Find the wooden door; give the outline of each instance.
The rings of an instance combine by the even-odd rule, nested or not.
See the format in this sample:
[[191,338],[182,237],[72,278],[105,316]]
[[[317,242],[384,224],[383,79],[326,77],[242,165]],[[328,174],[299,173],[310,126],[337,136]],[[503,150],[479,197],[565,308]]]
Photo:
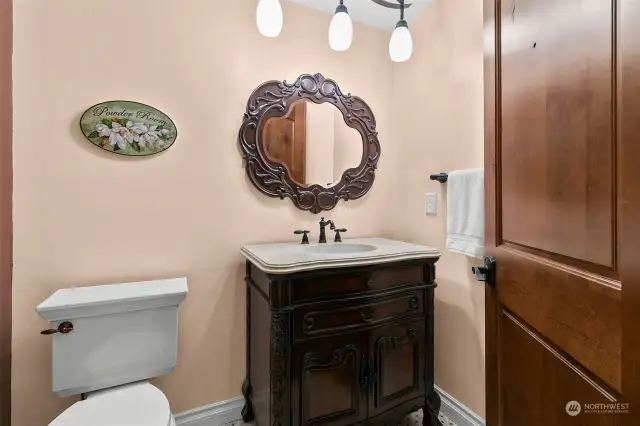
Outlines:
[[299,102],[292,107],[288,115],[283,117],[269,119],[266,123],[263,133],[266,151],[270,159],[284,165],[287,169],[292,179],[303,185],[305,184],[306,156],[306,102]]
[[[495,281],[486,290],[487,425],[491,426],[640,425],[640,162],[640,0],[485,0],[485,156],[487,253],[496,258]],[[602,403],[621,405],[597,406]]]
[[370,337],[370,352],[371,359],[369,363],[371,370],[368,377],[369,397],[369,418],[378,415],[408,400],[425,396],[425,344],[426,340],[424,323],[422,320],[417,322],[390,326],[373,330]]
[[300,379],[292,386],[292,399],[294,410],[294,425],[304,426],[309,425],[320,425],[329,423],[333,426],[345,426],[363,420],[367,417],[366,396],[361,379],[366,365],[367,343],[367,333],[363,332],[344,336],[313,340],[295,347],[292,362],[293,374]]
[[0,0],[0,426],[10,426],[11,420],[11,351],[12,301],[12,176],[12,0]]

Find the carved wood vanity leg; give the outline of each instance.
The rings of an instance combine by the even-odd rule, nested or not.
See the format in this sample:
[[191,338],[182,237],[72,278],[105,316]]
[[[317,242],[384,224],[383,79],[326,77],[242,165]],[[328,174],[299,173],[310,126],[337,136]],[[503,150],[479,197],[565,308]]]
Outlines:
[[270,335],[270,359],[271,393],[271,426],[282,426],[288,424],[288,418],[285,417],[289,410],[288,402],[287,353],[287,342],[288,314],[273,312],[271,316]]
[[249,383],[249,379],[245,377],[242,387],[242,394],[245,400],[245,404],[242,410],[242,418],[245,423],[250,422],[254,420],[254,411],[253,402],[251,396],[251,387]]
[[433,388],[429,393],[427,397],[426,405],[423,410],[423,426],[442,426],[442,425],[438,418],[439,413],[441,405],[441,399],[438,393]]
[[[254,412],[254,407],[251,395],[252,391],[250,382],[251,366],[251,338],[251,300],[250,289],[248,286],[246,289],[246,377],[242,385],[242,394],[245,400],[245,404],[241,412],[243,421],[245,422],[249,422],[253,421],[255,417]],[[246,276],[250,277],[251,264],[248,260],[245,265],[246,271]]]
[[[435,320],[434,315],[434,289],[432,288],[427,293],[426,297],[429,308],[427,316],[427,322],[428,326],[427,333],[427,377],[431,379],[431,388],[428,392],[426,400],[426,404],[423,410],[423,426],[442,426],[438,418],[441,405],[441,400],[440,396],[436,391],[433,385],[434,369],[434,364],[435,360],[434,353],[434,333],[435,335],[434,324]],[[429,271],[428,276],[435,277],[435,264],[427,266]]]

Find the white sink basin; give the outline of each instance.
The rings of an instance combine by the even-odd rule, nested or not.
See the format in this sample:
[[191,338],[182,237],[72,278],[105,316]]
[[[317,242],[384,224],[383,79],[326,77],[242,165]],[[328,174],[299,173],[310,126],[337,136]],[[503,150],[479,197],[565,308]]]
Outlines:
[[319,254],[344,254],[361,253],[373,251],[377,249],[377,247],[372,245],[362,244],[356,244],[334,243],[336,244],[323,245],[311,246],[306,248],[305,250],[312,253]]
[[288,274],[296,272],[318,269],[345,267],[354,267],[374,264],[425,258],[437,258],[441,255],[435,248],[381,238],[358,238],[356,239],[348,239],[341,243],[334,243],[303,245],[298,242],[251,245],[242,245],[241,252],[247,259],[264,272],[271,274]]

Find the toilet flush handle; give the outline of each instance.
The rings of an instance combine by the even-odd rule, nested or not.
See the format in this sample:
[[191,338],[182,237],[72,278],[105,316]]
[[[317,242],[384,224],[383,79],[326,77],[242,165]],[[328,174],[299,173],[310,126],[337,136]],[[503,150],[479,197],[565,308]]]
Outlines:
[[67,334],[73,331],[73,325],[70,321],[65,321],[60,324],[57,329],[49,329],[42,331],[41,332],[42,335],[48,335],[58,333]]

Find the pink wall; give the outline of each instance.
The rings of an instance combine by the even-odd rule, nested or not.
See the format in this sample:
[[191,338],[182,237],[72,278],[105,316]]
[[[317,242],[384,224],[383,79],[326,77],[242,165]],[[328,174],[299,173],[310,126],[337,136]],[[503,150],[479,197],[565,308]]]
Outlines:
[[[347,236],[390,235],[391,224],[384,214],[393,172],[390,167],[394,151],[389,120],[393,69],[387,55],[387,35],[357,24],[353,47],[346,53],[333,52],[326,41],[331,16],[284,1],[286,24],[280,39],[264,39],[255,28],[255,0],[233,0],[221,8],[218,1],[115,0],[108,3],[82,0],[56,1],[25,0],[15,3],[15,25],[14,248],[13,424],[17,426],[44,426],[76,399],[61,399],[51,392],[50,341],[38,332],[48,325],[34,312],[37,304],[60,287],[187,275],[191,292],[181,308],[179,365],[171,375],[156,381],[166,393],[175,413],[238,396],[244,375],[245,325],[242,244],[294,240],[293,229],[312,229],[311,238],[318,239],[318,216],[296,210],[290,201],[268,198],[256,191],[246,177],[236,137],[249,95],[262,82],[273,79],[295,80],[300,74],[320,72],[338,82],[345,91],[364,98],[376,113],[383,151],[374,189],[362,199],[341,204],[325,215],[349,230]],[[131,99],[152,105],[169,114],[179,128],[179,138],[168,152],[146,159],[123,158],[101,151],[84,139],[78,128],[79,117],[91,104],[112,99]]]
[[338,109],[334,108],[334,138],[333,167],[336,180],[340,179],[344,171],[348,169],[357,167],[361,161],[363,153],[361,136],[359,132],[345,124],[342,114]]
[[[410,23],[416,49],[411,61],[396,66],[394,70],[394,113],[392,117],[394,139],[399,151],[393,159],[399,163],[392,165],[397,184],[402,183],[402,191],[392,191],[394,206],[392,214],[393,233],[396,238],[438,247],[443,254],[436,267],[438,287],[436,291],[436,384],[478,414],[484,417],[485,409],[484,291],[484,287],[471,277],[470,266],[478,262],[463,256],[446,251],[444,246],[446,226],[446,185],[429,180],[429,174],[467,168],[483,167],[483,33],[482,2],[475,0],[432,0],[418,17]],[[438,195],[438,216],[425,216],[425,195],[429,191]]]
[[308,103],[306,110],[306,183],[318,183],[328,187],[340,181],[344,172],[348,169],[357,167],[360,163],[363,155],[362,137],[358,131],[346,125],[340,110],[330,103],[318,104]]
[[[307,227],[316,239],[318,216],[296,210],[290,201],[263,197],[246,178],[236,138],[248,96],[257,85],[269,79],[294,80],[299,74],[320,72],[338,82],[343,90],[364,98],[375,111],[383,153],[372,192],[360,200],[342,203],[325,215],[350,230],[346,236],[384,236],[441,247],[444,240],[444,194],[440,194],[439,217],[424,216],[424,193],[445,188],[428,180],[429,173],[482,165],[482,5],[472,0],[434,0],[412,25],[417,50],[409,63],[392,64],[387,52],[389,34],[356,24],[354,42],[349,52],[332,52],[326,38],[331,16],[284,1],[285,27],[280,39],[265,39],[255,28],[255,0],[234,0],[220,9],[218,2],[153,0],[99,2],[23,0],[14,6],[14,311],[12,408],[14,426],[43,426],[76,399],[60,399],[51,392],[50,345],[38,332],[48,325],[36,315],[34,306],[60,287],[187,275],[191,293],[181,308],[179,364],[173,374],[156,381],[168,396],[175,413],[239,395],[244,372],[244,310],[243,261],[237,250],[241,244],[293,240],[292,230]],[[436,381],[445,390],[482,415],[484,411],[483,289],[468,276],[468,260],[446,252],[438,265]],[[153,105],[170,115],[181,133],[175,145],[166,153],[147,159],[122,158],[100,151],[82,137],[76,123],[86,107],[109,99],[130,99]]]
[[334,150],[335,146],[334,133],[334,111],[341,112],[330,103],[319,104],[308,103],[306,110],[305,124],[306,134],[306,145],[305,178],[306,182],[328,186],[334,181]]

